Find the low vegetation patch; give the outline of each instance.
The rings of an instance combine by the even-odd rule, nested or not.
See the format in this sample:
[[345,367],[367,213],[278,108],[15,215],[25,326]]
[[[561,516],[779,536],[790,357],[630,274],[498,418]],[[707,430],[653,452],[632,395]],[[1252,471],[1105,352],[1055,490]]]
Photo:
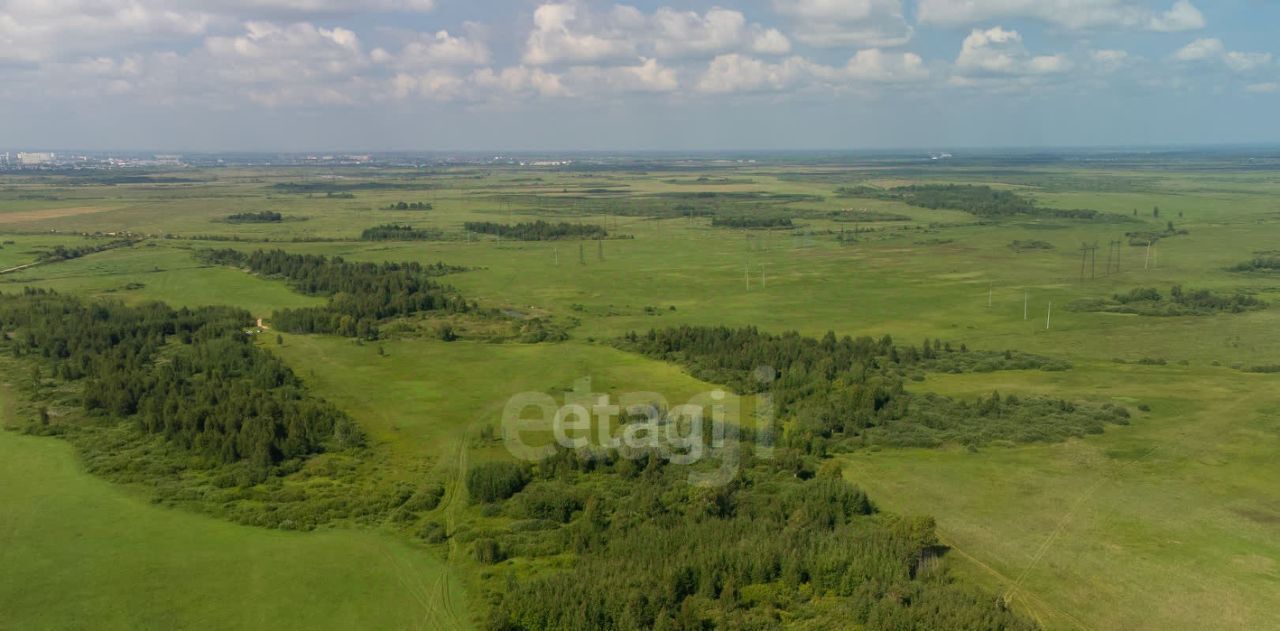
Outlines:
[[426,202],[410,202],[400,201],[395,203],[390,204],[383,209],[388,210],[433,210],[433,204]]
[[1008,247],[1016,252],[1022,252],[1042,250],[1052,250],[1056,248],[1051,243],[1041,240],[1013,240]]
[[1274,253],[1263,253],[1248,261],[1236,265],[1229,268],[1229,271],[1238,272],[1275,272],[1280,271],[1280,254]]

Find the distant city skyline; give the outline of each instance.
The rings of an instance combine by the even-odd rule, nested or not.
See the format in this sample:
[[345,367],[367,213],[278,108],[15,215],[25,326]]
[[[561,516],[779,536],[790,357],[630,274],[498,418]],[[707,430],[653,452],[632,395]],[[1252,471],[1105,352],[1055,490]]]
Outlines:
[[425,0],[95,0],[2,0],[0,6],[0,143],[6,151],[326,152],[333,151],[711,151],[949,149],[989,147],[1050,148],[1280,143],[1279,3],[1235,0],[759,0],[747,2],[570,2]]

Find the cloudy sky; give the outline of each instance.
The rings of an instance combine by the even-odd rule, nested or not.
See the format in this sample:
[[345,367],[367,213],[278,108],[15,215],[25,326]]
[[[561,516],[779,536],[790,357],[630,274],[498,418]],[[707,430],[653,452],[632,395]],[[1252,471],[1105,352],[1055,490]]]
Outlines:
[[1280,3],[1273,0],[748,0],[719,2],[444,0],[0,0],[0,148],[206,150],[835,149],[1280,142]]

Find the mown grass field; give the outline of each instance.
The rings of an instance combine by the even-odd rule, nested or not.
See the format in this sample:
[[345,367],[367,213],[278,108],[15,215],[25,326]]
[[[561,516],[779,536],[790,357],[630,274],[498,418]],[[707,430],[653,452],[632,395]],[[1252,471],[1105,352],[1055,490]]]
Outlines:
[[[960,566],[1051,628],[1137,629],[1272,628],[1280,625],[1280,468],[1280,374],[1248,374],[1236,368],[1280,363],[1280,276],[1224,270],[1280,242],[1280,178],[1267,171],[1162,170],[1153,168],[1106,172],[1050,166],[989,173],[979,168],[882,174],[858,172],[769,166],[737,167],[727,183],[699,182],[683,173],[537,171],[538,181],[507,170],[390,178],[420,188],[358,191],[351,200],[283,193],[271,184],[331,180],[292,171],[208,171],[189,184],[99,187],[22,180],[14,186],[59,198],[37,202],[0,200],[1,229],[14,231],[0,255],[4,268],[29,263],[40,249],[85,239],[69,233],[126,231],[153,236],[139,245],[0,275],[0,291],[36,286],[130,301],[163,300],[177,305],[236,304],[266,318],[273,309],[320,304],[279,282],[197,263],[190,250],[203,247],[281,248],[368,260],[443,261],[472,268],[447,279],[469,297],[516,314],[544,313],[571,328],[569,342],[532,344],[412,339],[365,344],[326,336],[263,335],[262,345],[282,355],[315,390],[350,412],[370,434],[389,478],[462,465],[469,449],[479,458],[502,457],[500,446],[468,440],[475,427],[496,423],[507,397],[530,389],[558,396],[584,376],[600,392],[653,391],[679,402],[708,387],[671,366],[611,349],[605,342],[628,331],[683,324],[744,326],[809,334],[891,335],[906,344],[937,337],[982,349],[1015,349],[1070,360],[1072,371],[933,376],[913,388],[970,397],[990,393],[1039,393],[1149,406],[1127,426],[1063,444],[980,449],[886,450],[842,455],[846,473],[887,510],[933,515]],[[112,626],[155,627],[168,616],[206,626],[335,626],[364,614],[393,628],[431,617],[397,584],[405,576],[440,576],[447,561],[460,571],[453,610],[465,620],[469,564],[368,532],[337,530],[295,536],[251,529],[161,509],[77,471],[69,451],[55,441],[0,434],[7,477],[24,476],[36,486],[6,485],[12,534],[0,596],[0,607],[37,626],[75,626],[67,615],[102,618]],[[1091,208],[1115,214],[1117,222],[1023,219],[984,224],[965,213],[837,197],[836,186],[864,182],[938,181],[1013,186],[1052,208]],[[786,232],[713,229],[706,217],[656,219],[602,214],[645,195],[689,191],[790,193],[822,196],[784,206],[800,227]],[[1248,291],[1273,305],[1265,310],[1200,317],[1149,317],[1070,311],[1070,302],[1146,287]],[[500,243],[463,233],[463,221],[525,221],[535,218],[596,223],[634,239]],[[369,243],[354,240],[362,229],[391,221],[444,230],[450,241]],[[1190,234],[1160,240],[1155,262],[1123,232],[1162,229],[1170,221]],[[820,212],[865,209],[908,216],[904,221],[848,222]],[[276,224],[232,225],[226,214],[274,210],[294,219]],[[231,600],[261,596],[254,613],[208,610],[209,594]],[[539,207],[492,199],[494,191],[564,198]],[[1081,242],[1100,242],[1095,272],[1081,281]],[[1121,239],[1119,272],[1104,273],[1108,241]],[[232,571],[261,580],[265,595],[224,579]],[[381,210],[399,200],[433,202],[431,211]],[[186,599],[156,599],[154,591],[177,583]],[[1014,241],[1047,241],[1053,248],[1016,252]],[[255,242],[191,241],[194,235],[235,236]],[[206,565],[179,575],[194,548]],[[843,244],[836,237],[856,227],[873,230]],[[59,214],[49,208],[104,207],[93,213]],[[454,505],[452,519],[480,519]],[[582,192],[596,189],[624,190],[623,196]]]

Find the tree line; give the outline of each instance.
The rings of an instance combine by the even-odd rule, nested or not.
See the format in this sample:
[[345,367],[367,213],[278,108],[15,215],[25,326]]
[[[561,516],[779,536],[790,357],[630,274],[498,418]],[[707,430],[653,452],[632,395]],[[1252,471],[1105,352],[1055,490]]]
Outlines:
[[410,202],[400,201],[395,203],[390,204],[383,209],[388,210],[433,210],[433,204],[428,202]]
[[538,220],[531,222],[523,222],[515,224],[506,224],[490,222],[466,222],[464,226],[467,231],[482,234],[488,234],[512,240],[539,241],[565,239],[602,239],[608,237],[608,231],[600,225],[563,222],[554,223],[543,220]]
[[37,262],[46,263],[70,260],[120,247],[131,246],[136,242],[130,239],[118,239],[106,243],[88,244],[80,246],[67,247],[59,243],[49,250],[38,252],[37,257]]
[[761,217],[757,216],[725,217],[716,216],[712,218],[711,226],[716,227],[752,229],[790,228],[794,226],[790,217]]
[[282,361],[255,346],[244,331],[253,321],[248,311],[229,307],[171,308],[158,302],[132,306],[110,301],[88,301],[30,287],[21,294],[0,294],[0,326],[11,333],[3,343],[14,357],[39,358],[45,362],[53,378],[82,387],[80,402],[88,413],[129,420],[138,431],[160,436],[177,447],[224,464],[246,462],[262,476],[281,463],[332,449],[360,445],[363,436],[350,418],[334,406],[314,396]]
[[360,238],[366,241],[412,241],[433,240],[441,238],[442,232],[436,229],[416,229],[409,225],[390,223],[368,228],[362,231]]
[[349,262],[340,257],[289,253],[282,250],[259,250],[248,254],[232,249],[198,251],[196,256],[207,263],[245,268],[264,277],[285,279],[295,291],[308,295],[330,297],[325,306],[276,310],[271,318],[272,325],[285,331],[300,333],[325,333],[369,339],[377,339],[379,320],[427,311],[458,313],[471,311],[476,308],[453,289],[435,281],[435,277],[465,269],[441,263],[426,265],[415,262],[394,263]]

